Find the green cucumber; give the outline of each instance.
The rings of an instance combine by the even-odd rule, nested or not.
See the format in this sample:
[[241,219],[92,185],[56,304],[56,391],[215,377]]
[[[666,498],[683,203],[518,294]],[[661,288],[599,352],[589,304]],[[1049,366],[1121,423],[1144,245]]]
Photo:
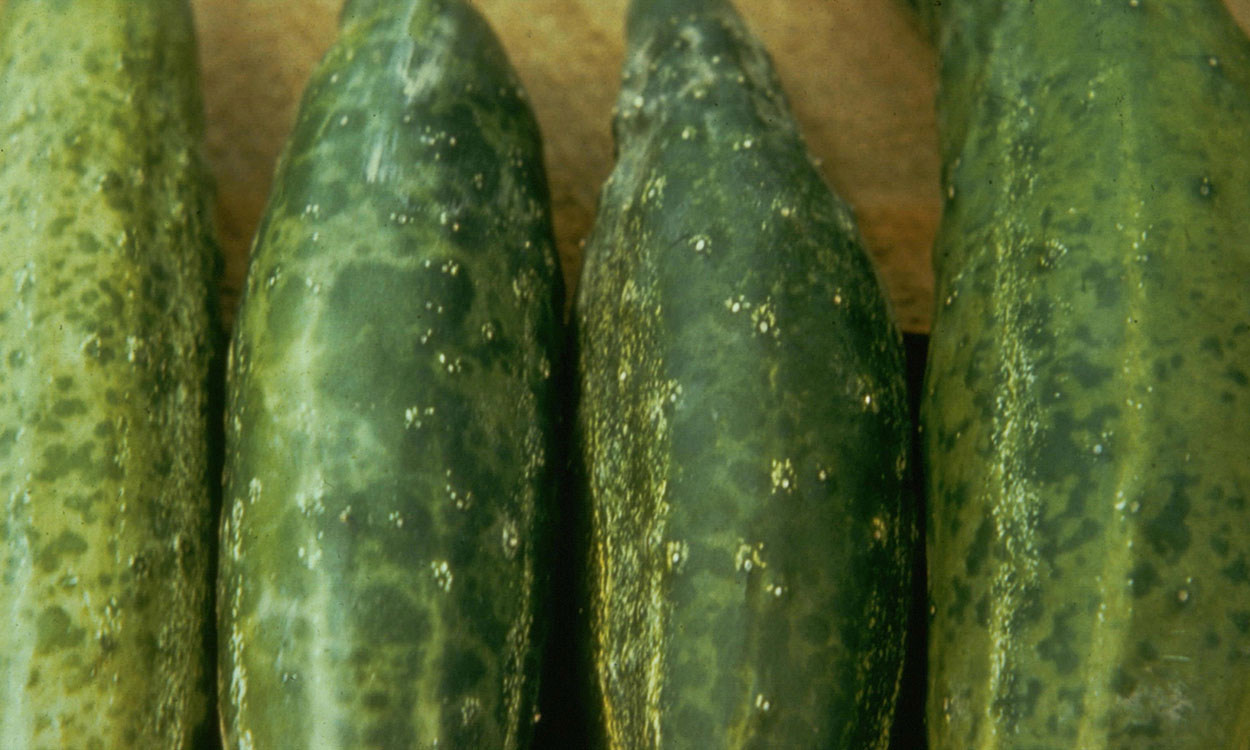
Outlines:
[[849,208],[833,194],[811,161],[765,51],[725,0],[638,0],[629,9],[627,60],[614,123],[619,161],[603,190],[575,304],[579,400],[576,442],[589,502],[589,615],[599,740],[612,748],[885,748],[899,681],[908,606],[913,524],[904,495],[910,433],[900,337]]
[[204,642],[208,625],[213,508],[219,478],[210,458],[219,417],[210,417],[209,373],[220,343],[214,299],[219,260],[211,229],[209,183],[201,158],[202,116],[191,14],[184,0],[63,3],[7,0],[0,22],[0,418],[0,745],[24,750],[186,748],[210,718]]
[[936,9],[941,58],[939,106],[946,206],[935,254],[938,300],[931,344],[923,420],[929,477],[931,644],[928,722],[932,750],[1078,748],[1085,750],[1250,749],[1250,384],[1250,151],[1250,46],[1219,0],[953,0]]
[[562,295],[538,131],[523,90],[486,22],[461,0],[353,0],[343,9],[339,37],[311,76],[253,251],[232,348],[228,382],[226,484],[219,597],[220,679],[224,735],[230,748],[520,748],[532,733],[553,474],[554,388]]

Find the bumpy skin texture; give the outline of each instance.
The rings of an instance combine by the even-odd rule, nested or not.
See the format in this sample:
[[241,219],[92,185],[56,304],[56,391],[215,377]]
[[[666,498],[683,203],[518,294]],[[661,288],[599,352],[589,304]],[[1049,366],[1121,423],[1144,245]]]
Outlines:
[[133,3],[127,0],[62,3],[8,0],[0,26],[0,402],[0,744],[7,748],[184,748],[208,715],[202,653],[207,608],[212,490],[218,478],[210,475],[207,376],[218,337],[213,303],[217,253],[211,236],[206,175],[200,160],[201,115],[190,13],[183,1]]
[[537,128],[517,80],[485,22],[461,1],[349,2],[337,41],[312,76],[258,236],[231,354],[227,423],[227,489],[223,525],[220,599],[220,672],[224,733],[230,748],[523,748],[533,727],[545,520],[552,493],[553,369],[561,293]]
[[924,422],[930,501],[931,666],[929,729],[932,750],[1072,748],[1134,750],[1250,747],[1250,425],[1250,161],[1244,143],[1250,127],[1250,48],[1218,0],[1037,0],[1031,3],[961,0],[940,6],[941,90],[939,99],[946,205],[935,257],[940,290],[931,344]]
[[629,19],[629,52],[615,122],[619,161],[602,194],[576,304],[580,400],[577,432],[591,508],[591,649],[596,677],[601,740],[610,748],[884,748],[901,666],[913,526],[903,494],[909,432],[900,339],[848,207],[833,195],[810,161],[766,55],[728,2],[702,2],[634,2]]

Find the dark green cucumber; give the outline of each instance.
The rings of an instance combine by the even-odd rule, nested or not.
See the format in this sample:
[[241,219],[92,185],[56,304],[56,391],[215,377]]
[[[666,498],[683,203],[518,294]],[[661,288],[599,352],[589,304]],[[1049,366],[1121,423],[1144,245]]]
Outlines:
[[517,78],[485,22],[461,0],[355,1],[345,6],[338,39],[311,77],[254,248],[231,354],[227,412],[227,474],[220,585],[220,672],[224,733],[231,748],[517,748],[526,746],[534,720],[544,548],[552,489],[553,370],[562,296],[537,127]]
[[209,370],[220,344],[214,298],[218,256],[211,229],[207,174],[201,162],[202,117],[191,16],[185,0],[60,3],[7,0],[0,22],[0,440],[0,746],[25,750],[186,748],[210,717],[204,641],[209,609],[213,499],[219,479],[208,458],[220,417],[208,416]]
[[936,253],[938,302],[931,344],[924,422],[930,504],[931,673],[928,716],[932,750],[1079,748],[1086,750],[1244,750],[1250,746],[1250,534],[1250,295],[1250,46],[1218,0],[953,0],[938,8],[941,61],[940,121],[946,202]]
[[619,162],[603,190],[575,305],[580,402],[576,427],[590,504],[590,624],[601,738],[610,748],[885,748],[900,675],[914,528],[904,498],[909,432],[900,337],[848,207],[832,193],[810,160],[766,53],[724,0],[635,1],[630,8],[628,56],[614,123]]

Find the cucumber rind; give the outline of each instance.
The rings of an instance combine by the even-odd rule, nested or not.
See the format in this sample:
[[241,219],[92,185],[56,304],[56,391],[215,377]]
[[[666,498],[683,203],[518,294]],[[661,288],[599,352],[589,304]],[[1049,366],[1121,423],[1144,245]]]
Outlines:
[[848,206],[833,195],[810,160],[766,54],[727,2],[635,2],[630,8],[627,60],[613,124],[619,161],[603,190],[575,304],[579,389],[577,439],[590,505],[590,639],[602,743],[610,747],[885,747],[901,666],[913,529],[904,493],[909,435],[900,338]]
[[232,349],[220,611],[223,723],[229,746],[350,747],[525,747],[532,732],[553,477],[554,389],[561,294],[538,131],[523,90],[485,22],[463,2],[420,1],[403,3],[352,2],[344,9],[339,37],[310,80],[258,234]]

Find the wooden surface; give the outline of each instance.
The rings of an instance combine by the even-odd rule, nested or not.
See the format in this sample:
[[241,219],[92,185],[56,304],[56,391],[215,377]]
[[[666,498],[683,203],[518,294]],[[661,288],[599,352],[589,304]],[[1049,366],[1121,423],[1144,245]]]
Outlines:
[[[940,207],[934,114],[935,54],[900,0],[735,0],[740,11],[771,52],[807,141],[832,186],[851,203],[906,331],[927,331],[932,287],[929,253]],[[227,261],[223,292],[227,320],[232,319],[251,241],[270,187],[275,162],[292,121],[309,70],[333,40],[341,0],[191,0],[198,30],[207,120],[207,154],[217,182],[217,223]],[[589,232],[599,188],[612,166],[610,119],[622,59],[625,0],[473,0],[500,37],[531,96],[544,135],[557,239],[571,292],[579,266],[579,243]],[[1244,27],[1250,19],[1250,0],[1226,0]]]

